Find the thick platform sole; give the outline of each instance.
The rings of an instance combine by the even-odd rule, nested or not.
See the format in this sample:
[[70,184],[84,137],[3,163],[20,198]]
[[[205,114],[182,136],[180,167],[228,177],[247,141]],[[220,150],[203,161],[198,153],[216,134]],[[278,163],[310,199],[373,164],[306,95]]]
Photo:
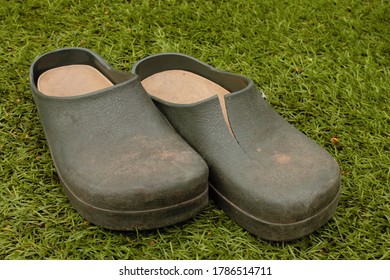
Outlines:
[[121,231],[126,231],[143,230],[160,228],[178,223],[184,221],[193,217],[205,208],[208,202],[208,188],[205,187],[205,191],[199,195],[190,200],[184,201],[182,203],[156,209],[149,210],[129,211],[113,211],[96,207],[85,202],[78,198],[61,179],[62,186],[71,203],[73,206],[81,216],[93,224],[106,229]]
[[274,241],[289,241],[297,239],[313,232],[325,224],[331,217],[335,210],[339,200],[340,190],[332,201],[324,208],[319,212],[309,218],[296,222],[288,224],[284,224],[272,223],[258,218],[246,212],[236,205],[232,203],[218,191],[215,187],[210,184],[210,193],[221,209],[239,225],[253,234],[263,239]]

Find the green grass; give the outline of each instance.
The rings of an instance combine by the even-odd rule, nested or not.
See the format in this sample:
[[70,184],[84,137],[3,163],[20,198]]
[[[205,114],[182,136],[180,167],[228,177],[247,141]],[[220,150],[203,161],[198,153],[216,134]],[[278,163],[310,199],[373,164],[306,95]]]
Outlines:
[[[132,1],[85,0],[81,1],[50,0],[0,1],[0,161],[0,259],[390,259],[390,191],[389,187],[390,147],[390,9],[388,1],[295,0],[291,1],[240,0],[158,1],[154,0]],[[84,46],[97,52],[117,69],[129,71],[136,61],[150,54],[175,51],[193,56],[221,69],[249,76],[267,94],[269,102],[283,117],[330,152],[340,164],[342,175],[342,191],[337,211],[329,222],[314,233],[292,242],[269,242],[256,238],[237,225],[212,202],[203,213],[184,223],[158,230],[121,234],[98,228],[88,223],[73,209],[61,188],[53,166],[30,90],[28,77],[30,63],[40,54],[60,47]],[[337,149],[329,140],[336,134],[341,141],[342,149]]]

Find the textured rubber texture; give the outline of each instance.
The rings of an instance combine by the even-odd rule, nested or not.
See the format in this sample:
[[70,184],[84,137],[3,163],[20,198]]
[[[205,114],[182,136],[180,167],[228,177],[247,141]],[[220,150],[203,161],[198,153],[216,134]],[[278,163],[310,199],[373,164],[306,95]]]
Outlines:
[[[208,168],[204,161],[175,131],[156,107],[142,86],[137,76],[116,71],[97,55],[89,50],[80,48],[71,48],[50,52],[38,58],[31,66],[30,79],[34,98],[54,164],[65,191],[76,210],[85,218],[91,222],[102,227],[117,230],[152,229],[180,222],[192,217],[206,206],[208,195]],[[94,87],[95,74],[102,75],[110,82],[91,91]],[[43,74],[43,86],[48,85],[46,94],[38,90],[38,81]],[[58,82],[46,82],[54,77]],[[72,73],[77,68],[82,72]]]
[[313,214],[312,216],[300,221],[296,221],[292,223],[273,223],[269,221],[260,219],[243,210],[238,206],[234,204],[225,197],[214,187],[210,184],[210,194],[225,212],[237,222],[241,226],[253,234],[272,241],[288,241],[296,239],[311,233],[326,223],[330,219],[334,212],[338,203],[339,197],[339,192],[327,206],[319,212]]
[[[289,124],[264,100],[250,78],[217,70],[212,67],[186,55],[172,53],[155,55],[142,59],[133,68],[133,73],[137,74],[142,81],[166,71],[179,70],[191,72],[218,84],[229,92],[224,95],[227,116],[231,131],[227,126],[217,94],[190,104],[183,104],[167,101],[149,91],[155,103],[176,130],[206,161],[210,170],[209,182],[212,186],[211,191],[219,205],[233,219],[249,231],[262,238],[271,240],[284,241],[295,239],[312,232],[328,221],[335,209],[340,192],[340,174],[338,164],[327,151]],[[184,87],[178,92],[171,92],[172,95],[185,95],[193,91]]]
[[189,200],[177,204],[155,209],[134,211],[115,211],[108,209],[103,209],[89,204],[77,197],[65,183],[61,181],[64,190],[74,208],[87,220],[92,222],[96,225],[104,228],[121,231],[130,231],[135,229],[140,230],[159,228],[178,223],[194,217],[197,214],[207,205],[209,196],[208,189],[205,189],[203,193]]

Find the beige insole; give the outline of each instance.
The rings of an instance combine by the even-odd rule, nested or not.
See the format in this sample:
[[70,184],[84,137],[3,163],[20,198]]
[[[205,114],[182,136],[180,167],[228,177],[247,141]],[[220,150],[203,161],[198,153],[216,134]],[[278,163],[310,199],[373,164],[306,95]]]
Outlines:
[[114,84],[109,80],[100,72],[96,69],[88,65],[69,65],[67,66],[63,66],[51,69],[41,74],[38,79],[37,86],[40,91],[46,95],[63,97],[70,96],[77,96],[109,87]]
[[218,96],[224,119],[230,131],[231,129],[227,114],[224,97],[229,91],[217,84],[201,76],[188,71],[180,70],[168,70],[157,73],[146,78],[141,82],[146,91],[150,94],[165,101],[177,104],[192,104],[206,99],[216,95]]

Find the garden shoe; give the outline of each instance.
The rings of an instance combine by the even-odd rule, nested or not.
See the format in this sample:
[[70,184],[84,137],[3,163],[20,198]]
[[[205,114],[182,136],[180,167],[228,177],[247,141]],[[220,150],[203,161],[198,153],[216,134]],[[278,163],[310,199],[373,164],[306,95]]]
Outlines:
[[264,99],[261,92],[257,90],[252,80],[243,76],[220,71],[191,57],[182,54],[169,53],[150,56],[141,60],[135,64],[132,71],[139,76],[145,89],[151,96],[157,106],[177,131],[207,162],[210,172],[209,180],[211,192],[222,209],[235,221],[250,232],[262,238],[277,241],[284,241],[296,239],[312,232],[327,222],[336,208],[340,191],[340,175],[338,165],[330,154],[283,119]]
[[114,230],[153,229],[181,222],[192,217],[204,208],[208,201],[208,167],[204,161],[175,131],[155,106],[136,75],[122,73],[111,68],[101,57],[89,50],[80,48],[69,48],[49,52],[36,59],[30,70],[30,80],[34,98],[54,164],[65,192],[76,210],[86,219],[95,225]]

